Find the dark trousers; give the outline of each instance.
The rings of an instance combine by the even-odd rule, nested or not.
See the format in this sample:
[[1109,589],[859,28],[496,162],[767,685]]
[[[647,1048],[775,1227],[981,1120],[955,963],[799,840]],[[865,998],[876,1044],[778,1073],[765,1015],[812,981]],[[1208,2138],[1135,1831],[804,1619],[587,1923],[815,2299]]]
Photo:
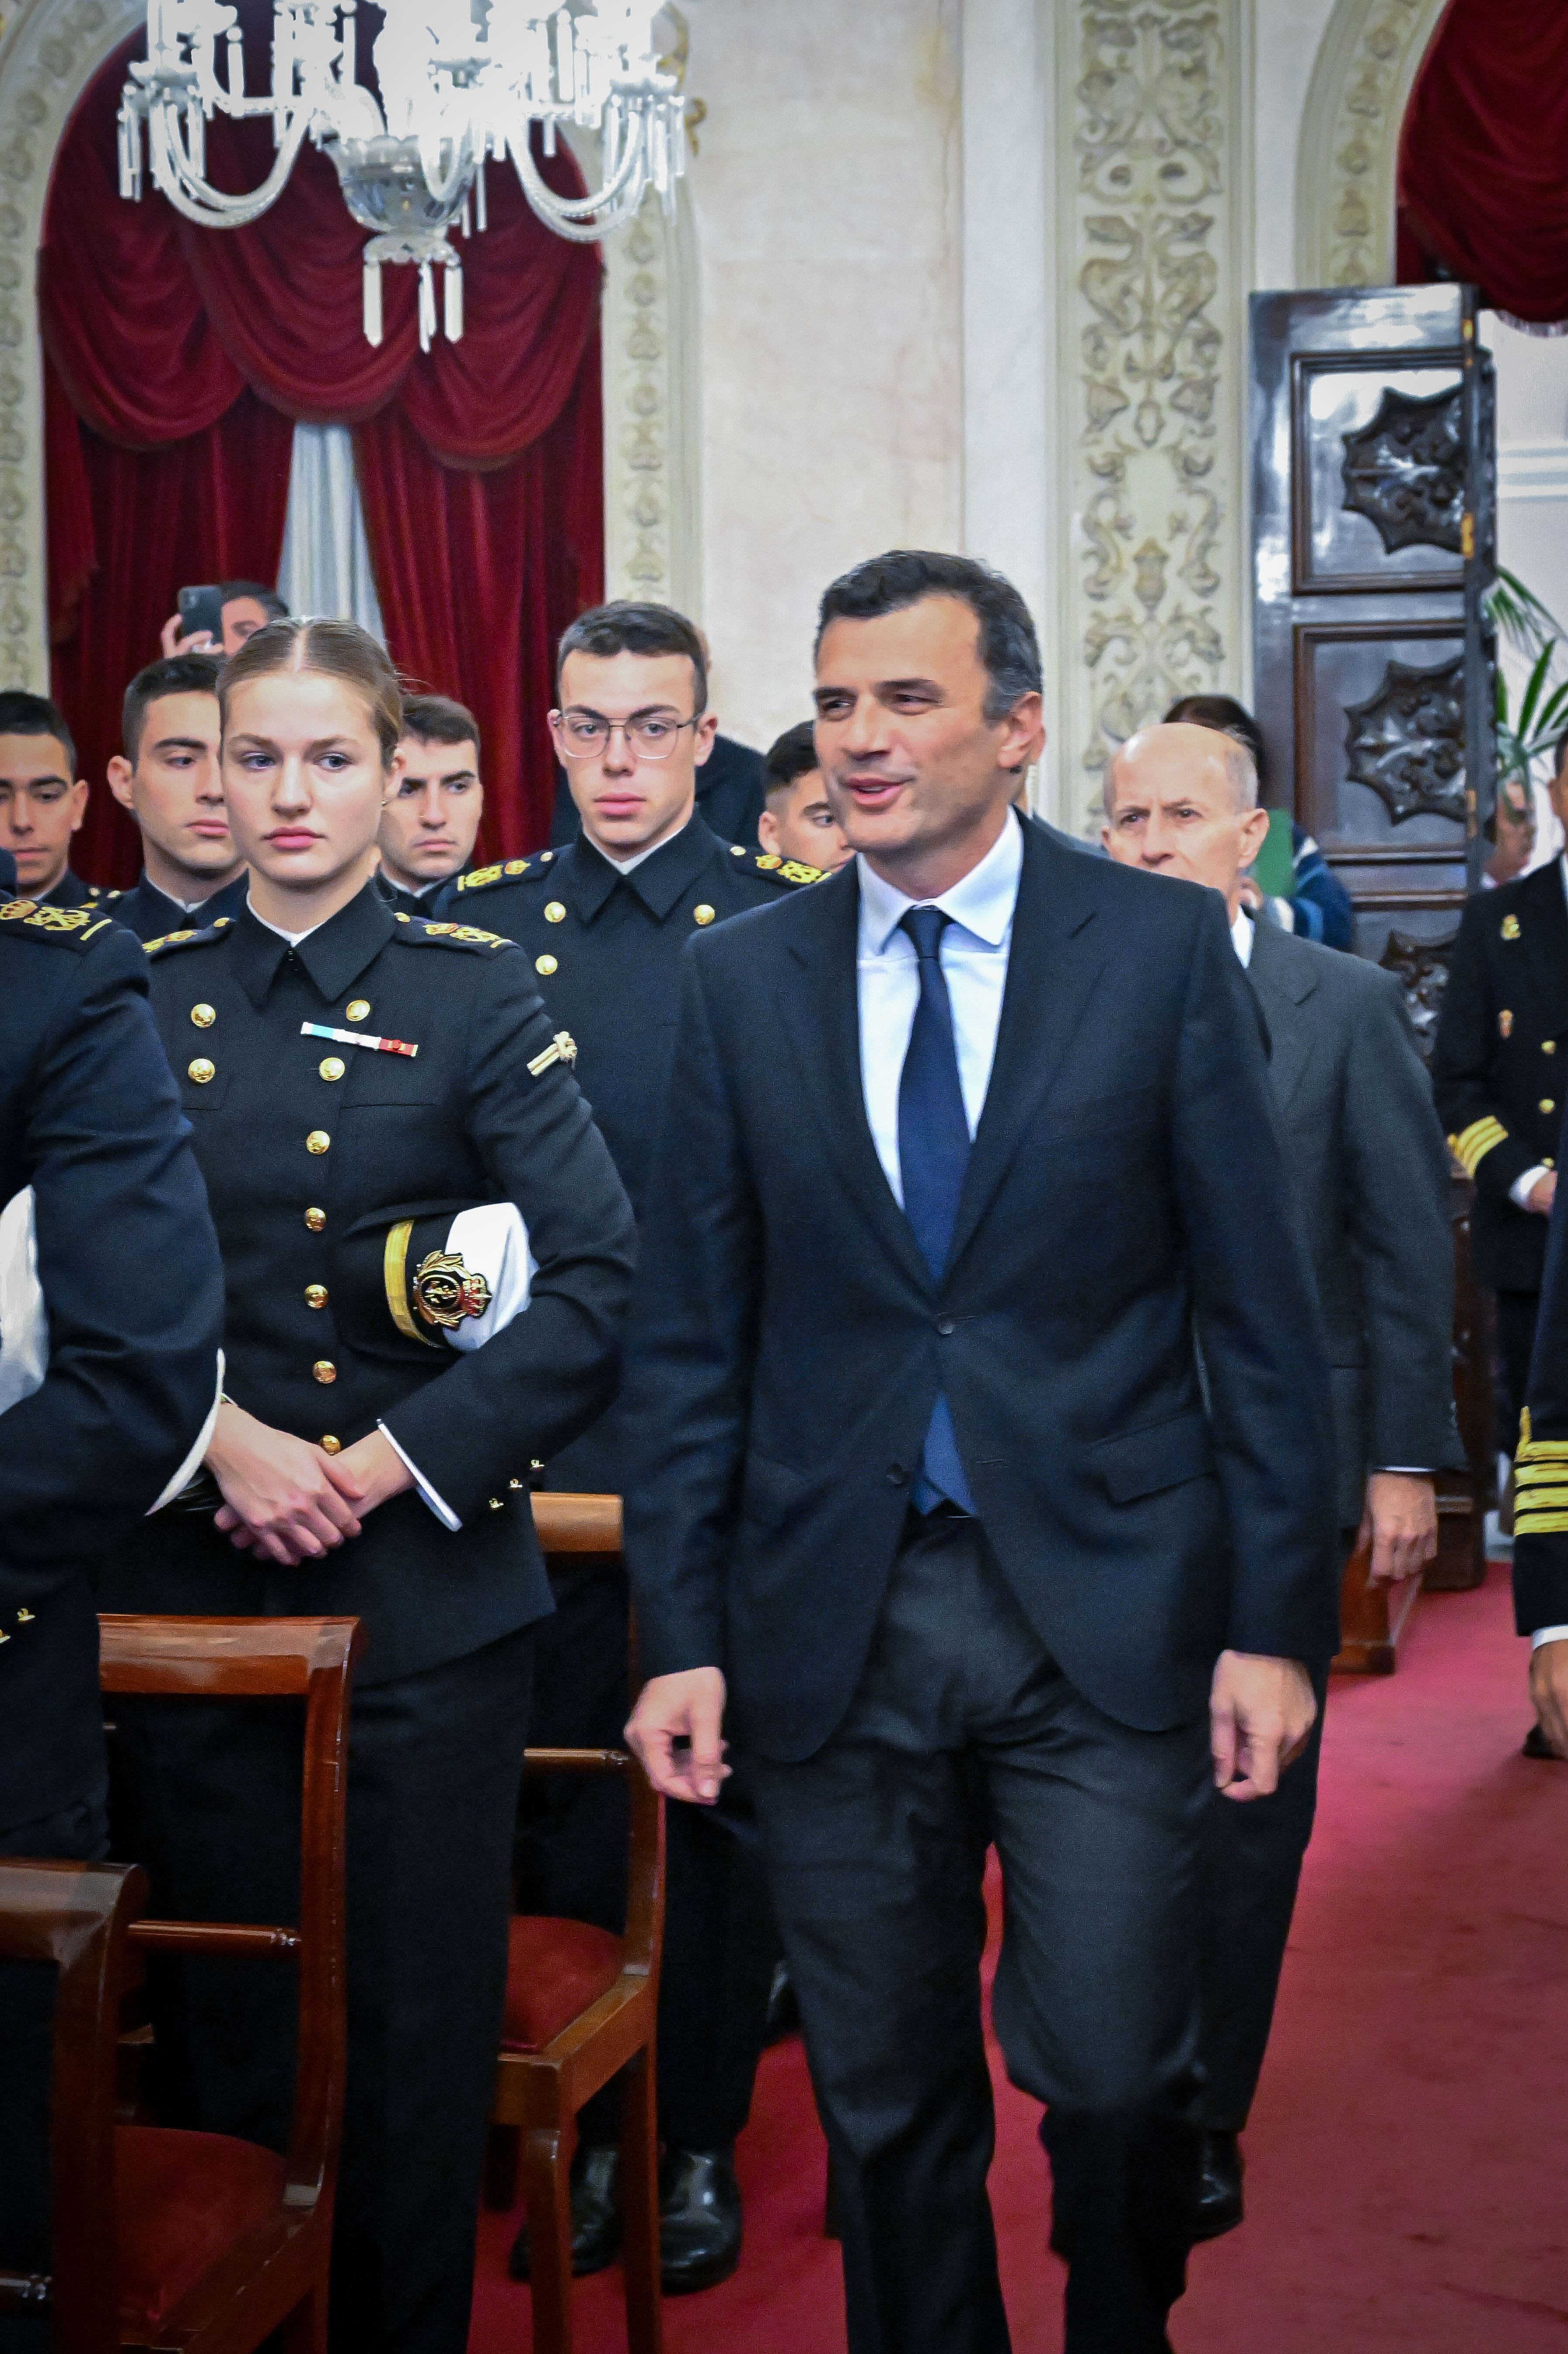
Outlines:
[[1241,2132],[1246,2123],[1265,2059],[1302,1864],[1314,1823],[1327,1686],[1326,1675],[1314,1680],[1319,1710],[1307,1749],[1286,1772],[1273,1796],[1239,1804],[1212,1790],[1208,1798],[1202,1861],[1202,2123],[1213,2131]]
[[757,1764],[755,1777],[774,1903],[798,1996],[820,2110],[836,2168],[852,2354],[1001,2354],[1009,2344],[985,2182],[995,2135],[980,1997],[985,1854],[993,1841],[1001,1863],[1006,1908],[992,2009],[1011,2080],[1049,2106],[1042,2129],[1055,2190],[1053,2243],[1067,2260],[1066,2343],[1071,2354],[1162,2354],[1167,2310],[1183,2288],[1197,2186],[1195,1854],[1210,1782],[1206,1723],[1150,1735],[1111,1722],[1077,1694],[1039,1643],[973,1520],[938,1518],[906,1528],[864,1675],[846,1718],[821,1751],[800,1765]]
[[1498,1350],[1502,1376],[1498,1401],[1498,1447],[1511,1459],[1517,1451],[1521,1414],[1527,1401],[1529,1373],[1540,1299],[1539,1292],[1500,1290],[1495,1294]]
[[[334,2230],[330,2335],[339,2354],[465,2354],[479,2197],[505,1978],[512,1840],[529,1703],[534,1631],[530,1628],[424,1673],[356,1691],[353,1702],[347,1819],[348,2078]],[[291,1703],[122,1702],[114,1747],[117,1850],[149,1863],[157,1911],[175,1918],[297,1919],[301,1711]],[[156,2047],[155,2095],[161,2120],[284,2146],[291,2095],[294,1996],[288,1965],[184,1962],[160,1970],[152,1988]]]
[[[771,1974],[779,1951],[743,1758],[717,1809],[667,1809],[666,1919],[659,2006],[658,2094],[661,2137],[672,2147],[708,2152],[732,2144],[747,2122],[763,2041]],[[628,1586],[617,1558],[555,1575],[556,1616],[542,1627],[529,1741],[533,1745],[621,1746],[630,1707]],[[611,1783],[563,1776],[526,1780],[519,1811],[516,1880],[520,1908],[592,1922],[619,1933],[623,1926],[628,1827],[622,1790]],[[605,2147],[617,2139],[618,2105],[613,2084],[585,2107],[578,2124],[584,2144]]]
[[[42,2274],[49,2269],[48,2243],[52,2042],[57,1973],[51,1963],[16,1962],[0,1965],[0,2269]],[[33,1860],[98,1861],[108,1852],[106,1798],[101,1790],[54,1814],[0,1832],[0,1856]],[[0,2317],[0,2349],[5,2354],[46,2354],[49,2332],[47,2317]]]

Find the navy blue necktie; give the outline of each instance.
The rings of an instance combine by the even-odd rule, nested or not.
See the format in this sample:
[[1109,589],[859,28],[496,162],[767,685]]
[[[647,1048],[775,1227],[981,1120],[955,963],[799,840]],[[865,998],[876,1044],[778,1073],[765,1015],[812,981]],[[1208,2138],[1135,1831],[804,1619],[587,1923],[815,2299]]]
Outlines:
[[[949,997],[939,957],[940,940],[950,918],[938,907],[910,908],[900,924],[917,951],[920,992],[900,1080],[897,1125],[904,1210],[934,1282],[939,1285],[947,1265],[971,1145],[959,1072]],[[914,1500],[926,1512],[946,1498],[971,1513],[978,1510],[959,1458],[951,1415],[945,1394],[938,1394],[927,1429]]]

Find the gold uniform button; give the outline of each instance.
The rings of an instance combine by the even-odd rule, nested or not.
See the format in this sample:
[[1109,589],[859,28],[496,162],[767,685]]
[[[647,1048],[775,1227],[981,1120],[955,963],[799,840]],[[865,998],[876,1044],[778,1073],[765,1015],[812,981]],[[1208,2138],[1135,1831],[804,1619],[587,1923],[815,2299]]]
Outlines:
[[1550,1172],[1554,1169],[1554,1160],[1550,1156],[1542,1156],[1542,1167]]
[[334,1382],[337,1376],[336,1367],[331,1361],[322,1360],[314,1363],[312,1369],[313,1377],[318,1384],[329,1384]]
[[1554,1054],[1556,1050],[1556,1041],[1549,1039],[1543,1042],[1542,1048],[1542,1053],[1549,1055]]
[[546,904],[543,913],[546,920],[553,924],[557,923],[565,919],[567,913],[564,904],[556,899]]
[[215,1009],[208,1003],[199,1002],[191,1009],[190,1019],[195,1026],[203,1029],[212,1026],[217,1018]]
[[739,858],[744,857],[746,854],[743,845],[731,845],[731,855]]
[[547,977],[556,973],[558,969],[557,960],[553,955],[544,954],[535,959],[535,970],[540,975]]
[[695,907],[693,912],[694,922],[700,927],[705,927],[715,920],[715,911],[712,906],[703,902]]
[[323,1436],[320,1443],[322,1449],[331,1455],[334,1455],[341,1451],[342,1442],[336,1436],[327,1434]]
[[304,1214],[304,1222],[308,1229],[315,1234],[324,1229],[326,1223],[326,1213],[321,1207],[308,1207]]
[[1555,1100],[1552,1098],[1542,1098],[1539,1104],[1539,1109],[1543,1114],[1550,1114],[1556,1108]]
[[189,1079],[199,1085],[204,1085],[211,1081],[216,1074],[216,1066],[212,1061],[205,1057],[196,1057],[187,1066]]
[[504,1510],[504,1502],[502,1498],[493,1497],[488,1500],[490,1510],[497,1511]]
[[345,1017],[348,1021],[355,1023],[368,1019],[372,1010],[370,1002],[363,999],[356,999],[350,1002],[345,1008]]
[[317,1129],[310,1132],[305,1140],[307,1151],[314,1155],[324,1154],[329,1149],[331,1140],[329,1132]]
[[319,1066],[320,1075],[323,1080],[331,1082],[341,1079],[344,1073],[346,1064],[338,1056],[329,1056],[323,1059]]
[[318,1283],[312,1283],[305,1288],[303,1296],[306,1303],[312,1310],[322,1310],[327,1303],[329,1295],[326,1287]]

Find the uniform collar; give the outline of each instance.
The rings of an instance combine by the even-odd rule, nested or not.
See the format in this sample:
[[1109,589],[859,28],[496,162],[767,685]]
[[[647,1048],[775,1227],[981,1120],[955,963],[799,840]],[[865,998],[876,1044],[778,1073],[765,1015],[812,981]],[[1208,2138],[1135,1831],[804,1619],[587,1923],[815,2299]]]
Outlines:
[[248,904],[238,918],[234,942],[235,972],[253,1005],[260,1011],[282,960],[292,952],[323,998],[330,1003],[344,993],[374,960],[393,935],[398,919],[372,881],[344,907],[291,949],[284,939],[256,919]]
[[581,921],[592,923],[620,884],[637,895],[657,920],[664,921],[720,849],[719,839],[694,812],[684,827],[624,875],[580,832],[558,864],[567,869],[568,893]]

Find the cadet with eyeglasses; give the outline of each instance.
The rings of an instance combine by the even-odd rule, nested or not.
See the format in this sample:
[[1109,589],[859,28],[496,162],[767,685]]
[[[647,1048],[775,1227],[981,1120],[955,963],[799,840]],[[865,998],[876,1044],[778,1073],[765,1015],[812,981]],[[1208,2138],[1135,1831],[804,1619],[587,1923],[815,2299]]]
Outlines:
[[[561,639],[552,731],[582,823],[575,843],[471,873],[446,894],[438,911],[506,935],[526,949],[550,1016],[577,1041],[576,1074],[641,1218],[652,1144],[671,1060],[683,949],[712,926],[781,901],[820,872],[793,859],[724,843],[695,813],[696,779],[715,735],[703,642],[687,619],[663,606],[621,601],[583,614]],[[704,2288],[726,2276],[739,2261],[742,2218],[731,2153],[749,2107],[777,1950],[746,1796],[744,1762],[716,1818],[677,1808],[669,1820],[669,1895],[660,2003],[659,2097],[662,2143],[662,2257],[666,2291]],[[566,1569],[554,1579],[557,1613],[544,1634],[531,1743],[619,1746],[628,1712],[628,1608],[624,1573],[616,1559]],[[520,1824],[519,1883],[523,1908],[620,1926],[626,1835],[619,1794],[608,1786],[529,1787]],[[608,2265],[619,2246],[614,2104],[600,2097],[584,2113],[573,2178],[574,2268],[581,2274]],[[581,1438],[542,1466],[541,1484],[555,1490],[620,1492],[627,1451],[623,1418],[613,1405]],[[527,2276],[526,2230],[514,2250],[514,2273]]]

